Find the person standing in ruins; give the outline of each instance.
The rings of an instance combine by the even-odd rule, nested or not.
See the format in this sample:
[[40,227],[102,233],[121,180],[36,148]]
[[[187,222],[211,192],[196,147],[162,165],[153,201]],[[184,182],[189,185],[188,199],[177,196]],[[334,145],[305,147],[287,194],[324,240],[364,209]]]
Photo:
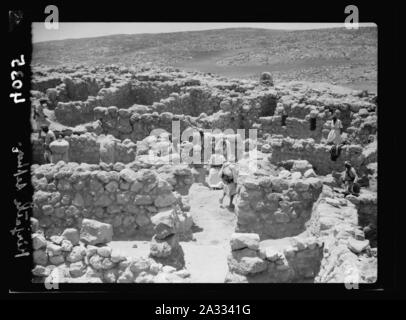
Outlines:
[[33,118],[35,122],[36,127],[34,131],[37,130],[38,132],[38,138],[42,137],[41,136],[42,127],[44,126],[48,126],[49,124],[49,119],[48,121],[46,114],[45,116],[44,109],[46,108],[47,104],[47,99],[42,98],[44,99],[40,99],[40,101],[39,105],[35,106],[34,107],[33,114]]
[[223,208],[223,201],[225,196],[228,196],[230,200],[229,204],[229,208],[233,210],[234,208],[233,200],[235,196],[237,193],[237,186],[238,174],[237,169],[235,164],[228,161],[223,164],[223,165],[219,173],[223,183],[223,194],[219,201],[220,203],[220,207]]
[[282,127],[286,127],[286,121],[288,117],[288,114],[285,108],[283,107],[282,111],[281,120],[281,125]]
[[310,113],[309,115],[310,131],[314,131],[316,130],[317,122],[317,117],[318,113],[317,110],[313,109]]
[[223,154],[223,148],[221,147],[216,147],[214,154],[212,154],[208,162],[209,168],[209,174],[206,181],[210,189],[219,189],[223,187],[222,178],[221,180],[220,171],[221,169],[226,160]]
[[44,159],[46,163],[51,163],[52,161],[52,153],[50,147],[51,142],[55,141],[56,140],[55,133],[54,135],[53,131],[49,130],[48,126],[44,125],[43,127],[42,125],[42,133],[43,131],[45,135],[44,142]]
[[358,177],[355,170],[350,163],[351,162],[346,161],[344,165],[345,165],[344,177],[344,181],[347,187],[347,193],[353,195],[357,195],[359,190],[353,190],[355,189],[354,186],[358,178]]
[[341,135],[343,130],[343,126],[341,121],[339,118],[340,114],[340,110],[336,110],[331,121],[330,126],[331,129],[328,135],[327,139],[327,143],[330,144],[335,144],[333,145],[338,146],[342,143],[342,139]]

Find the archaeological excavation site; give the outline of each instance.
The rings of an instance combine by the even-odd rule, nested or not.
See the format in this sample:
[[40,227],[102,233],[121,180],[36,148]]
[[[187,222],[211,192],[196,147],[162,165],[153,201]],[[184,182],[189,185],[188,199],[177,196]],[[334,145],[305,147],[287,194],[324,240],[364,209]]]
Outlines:
[[[37,112],[33,124],[42,117],[42,126],[31,133],[33,163],[31,167],[33,194],[32,238],[33,242],[33,282],[45,282],[53,279],[64,283],[215,283],[375,283],[377,275],[377,95],[364,90],[356,90],[334,85],[301,81],[277,82],[265,71],[256,79],[232,79],[201,72],[183,71],[170,67],[151,67],[135,68],[110,64],[97,66],[33,66],[31,105]],[[219,155],[234,167],[236,191],[231,199],[227,193],[222,204],[223,187],[215,188],[208,183],[213,154]],[[340,146],[329,143],[329,135],[336,114],[342,125]],[[345,171],[349,163],[357,178],[353,193],[349,192]],[[56,137],[49,142],[50,132]]]

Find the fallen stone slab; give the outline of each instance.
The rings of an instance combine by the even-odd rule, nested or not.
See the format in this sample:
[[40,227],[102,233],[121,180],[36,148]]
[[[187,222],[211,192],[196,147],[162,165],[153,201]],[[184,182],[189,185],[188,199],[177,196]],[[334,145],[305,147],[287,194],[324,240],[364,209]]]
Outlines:
[[172,209],[170,210],[162,211],[151,217],[151,222],[153,223],[154,227],[155,235],[157,239],[164,239],[176,233],[176,213]]
[[369,240],[357,240],[353,238],[350,238],[348,241],[347,245],[350,250],[355,253],[358,254],[365,250],[365,249],[369,247]]

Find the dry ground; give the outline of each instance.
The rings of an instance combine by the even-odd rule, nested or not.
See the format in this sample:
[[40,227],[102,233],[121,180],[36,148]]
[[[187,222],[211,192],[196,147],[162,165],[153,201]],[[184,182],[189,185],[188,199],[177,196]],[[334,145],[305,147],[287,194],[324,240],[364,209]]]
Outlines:
[[[222,193],[222,190],[211,190],[207,187],[201,184],[194,184],[191,188],[189,194],[191,209],[191,214],[196,226],[194,233],[194,241],[180,242],[185,254],[186,268],[191,274],[191,281],[199,283],[223,283],[228,270],[227,263],[227,257],[230,253],[229,241],[232,233],[234,232],[236,224],[236,217],[234,212],[226,208],[220,208],[219,203],[219,199]],[[121,251],[127,256],[137,257],[148,256],[149,252],[149,241],[112,241],[110,246]],[[229,198],[224,198],[224,205],[228,204]],[[138,247],[133,248],[134,244]]]

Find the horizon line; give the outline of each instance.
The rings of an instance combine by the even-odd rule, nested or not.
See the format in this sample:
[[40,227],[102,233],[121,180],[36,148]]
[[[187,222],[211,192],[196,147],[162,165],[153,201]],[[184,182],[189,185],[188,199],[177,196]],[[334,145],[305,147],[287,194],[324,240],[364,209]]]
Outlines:
[[[109,23],[73,23],[65,22],[59,23],[59,30],[46,30],[43,22],[32,22],[32,43],[41,43],[59,41],[96,38],[124,35],[146,35],[169,34],[192,32],[200,32],[216,30],[239,29],[252,29],[287,32],[292,31],[310,31],[327,29],[342,28],[344,23],[171,23],[173,22],[165,23]],[[377,27],[376,23],[359,23],[359,28],[372,27]],[[112,31],[111,25],[125,29],[131,28],[131,30],[123,31]],[[74,36],[82,31],[80,27],[86,25],[84,35]],[[134,28],[140,26],[141,32],[137,32]],[[174,29],[166,31],[169,26],[174,26]],[[58,31],[63,34],[55,35]],[[60,31],[62,26],[65,30]],[[231,26],[235,24],[239,24],[236,26]],[[212,25],[206,27],[207,24]]]

